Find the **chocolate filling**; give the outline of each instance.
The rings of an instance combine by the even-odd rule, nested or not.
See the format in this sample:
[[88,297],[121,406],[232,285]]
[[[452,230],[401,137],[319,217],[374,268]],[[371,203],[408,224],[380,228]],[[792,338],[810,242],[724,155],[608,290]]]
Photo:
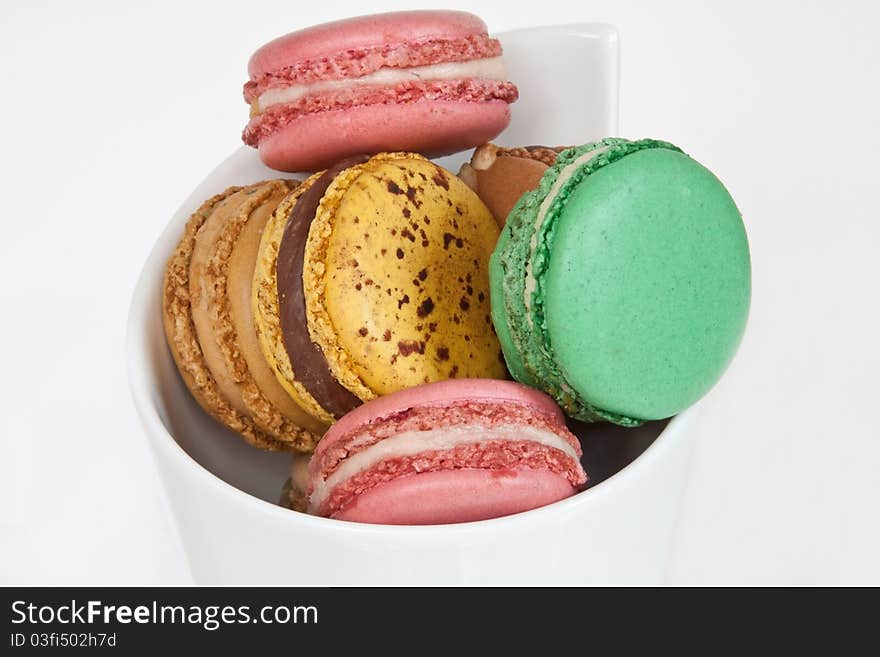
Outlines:
[[343,170],[368,161],[368,156],[355,156],[344,160],[324,172],[299,198],[292,209],[283,233],[279,248],[277,264],[277,283],[280,321],[283,341],[295,376],[320,406],[337,418],[361,404],[361,400],[336,380],[320,347],[311,341],[308,330],[303,280],[304,254],[309,231],[321,199],[334,178]]

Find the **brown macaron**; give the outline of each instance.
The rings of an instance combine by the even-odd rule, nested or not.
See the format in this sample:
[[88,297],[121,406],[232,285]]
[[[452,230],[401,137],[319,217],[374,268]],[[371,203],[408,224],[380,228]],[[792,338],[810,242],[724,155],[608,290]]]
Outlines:
[[240,188],[234,187],[208,200],[190,218],[182,238],[167,265],[163,291],[163,318],[168,344],[183,379],[197,401],[207,412],[256,447],[272,450],[311,451],[326,427],[300,408],[279,384],[262,354],[251,312],[252,281],[263,230],[276,207],[299,184],[295,181],[269,180]]
[[519,198],[526,192],[536,188],[545,171],[556,162],[557,155],[567,147],[530,146],[513,148],[502,148],[488,142],[475,150],[470,162],[463,165],[458,176],[474,190],[489,209],[499,226],[503,228],[507,217]]

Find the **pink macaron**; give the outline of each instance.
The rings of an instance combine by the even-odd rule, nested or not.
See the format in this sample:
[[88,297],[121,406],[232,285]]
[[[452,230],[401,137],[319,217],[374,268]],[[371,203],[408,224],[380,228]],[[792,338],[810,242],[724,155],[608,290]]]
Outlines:
[[310,462],[308,476],[309,511],[314,514],[349,521],[384,524],[442,524],[490,519],[536,508],[574,495],[588,480],[580,462],[582,451],[577,438],[567,429],[562,412],[548,396],[515,382],[483,379],[441,380],[373,400],[355,409],[334,424],[320,442]]
[[250,59],[244,97],[251,106],[251,118],[242,136],[245,143],[258,149],[265,165],[282,171],[310,171],[322,169],[349,155],[387,151],[414,151],[430,156],[446,155],[484,143],[498,135],[510,122],[509,104],[517,99],[517,89],[506,77],[500,42],[488,36],[483,20],[464,12],[439,10],[396,12],[353,18],[312,27],[280,37],[258,49]]

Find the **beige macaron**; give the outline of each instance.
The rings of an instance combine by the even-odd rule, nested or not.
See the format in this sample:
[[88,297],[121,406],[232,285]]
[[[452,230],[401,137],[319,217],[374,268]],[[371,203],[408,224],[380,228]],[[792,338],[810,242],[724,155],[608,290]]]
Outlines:
[[163,293],[163,317],[168,344],[183,379],[197,401],[207,412],[253,445],[264,449],[307,452],[312,450],[326,427],[303,410],[282,388],[263,356],[251,311],[252,281],[263,231],[274,210],[298,185],[297,181],[269,180],[240,188],[234,187],[208,200],[190,218],[183,237],[167,265]]

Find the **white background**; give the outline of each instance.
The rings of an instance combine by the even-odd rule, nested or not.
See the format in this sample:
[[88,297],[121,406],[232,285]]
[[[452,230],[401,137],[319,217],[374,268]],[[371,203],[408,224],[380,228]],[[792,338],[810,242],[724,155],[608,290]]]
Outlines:
[[[754,288],[751,321],[738,358],[706,401],[706,431],[697,447],[669,580],[680,584],[880,583],[880,430],[874,416],[880,404],[880,291],[880,164],[880,10],[877,2],[542,2],[447,4],[479,13],[493,30],[585,20],[610,22],[620,29],[622,46],[621,135],[672,140],[714,170],[727,184],[745,217],[753,254]],[[248,56],[272,37],[312,23],[384,9],[428,7],[435,3],[292,2],[184,3],[179,1],[132,5],[118,2],[5,2],[0,10],[0,186],[3,190],[0,220],[0,583],[124,584],[187,583],[190,575],[128,393],[122,348],[127,306],[140,266],[167,219],[196,184],[237,146],[248,111],[240,96]],[[553,66],[553,52],[535,53]]]

